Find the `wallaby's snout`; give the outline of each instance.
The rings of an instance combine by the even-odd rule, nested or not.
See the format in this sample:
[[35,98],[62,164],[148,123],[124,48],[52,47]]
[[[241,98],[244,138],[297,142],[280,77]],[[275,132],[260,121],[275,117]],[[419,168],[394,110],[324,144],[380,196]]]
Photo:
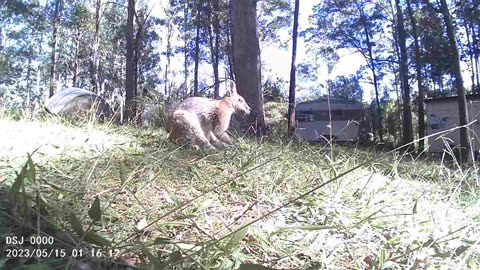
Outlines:
[[243,118],[250,114],[251,110],[251,108],[247,103],[244,98],[240,95],[238,93],[236,89],[235,84],[236,83],[232,82],[231,81],[229,89],[227,89],[227,95],[228,93],[231,97],[231,101],[233,106],[235,110],[235,113],[239,115]]
[[247,104],[245,114],[244,116],[246,116],[250,114],[251,110],[251,109]]
[[235,103],[235,112],[241,116],[241,117],[245,117],[250,114],[251,110],[251,109],[244,99],[241,96],[237,95],[236,98],[237,99]]

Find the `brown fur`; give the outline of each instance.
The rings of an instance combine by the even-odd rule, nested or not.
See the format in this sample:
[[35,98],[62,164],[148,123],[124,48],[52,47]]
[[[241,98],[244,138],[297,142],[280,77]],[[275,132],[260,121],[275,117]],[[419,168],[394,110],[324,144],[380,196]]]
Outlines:
[[242,97],[237,94],[232,84],[230,90],[227,92],[231,95],[220,100],[211,99],[200,97],[191,97],[182,102],[169,117],[167,128],[169,132],[169,139],[175,143],[184,144],[188,144],[196,148],[198,147],[211,148],[220,147],[233,144],[233,140],[226,132],[229,126],[231,118],[233,114],[239,114],[244,117],[250,113],[250,108]]

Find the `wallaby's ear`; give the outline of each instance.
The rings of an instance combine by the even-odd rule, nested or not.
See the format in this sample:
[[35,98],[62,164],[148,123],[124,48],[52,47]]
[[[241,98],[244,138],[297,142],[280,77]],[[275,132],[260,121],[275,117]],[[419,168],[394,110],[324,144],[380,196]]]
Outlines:
[[230,81],[229,83],[229,87],[228,87],[227,92],[227,94],[228,92],[230,96],[238,95],[237,94],[235,83],[234,81]]
[[233,94],[232,95],[232,90],[231,83],[229,83],[226,90],[226,95],[228,96],[232,96]]

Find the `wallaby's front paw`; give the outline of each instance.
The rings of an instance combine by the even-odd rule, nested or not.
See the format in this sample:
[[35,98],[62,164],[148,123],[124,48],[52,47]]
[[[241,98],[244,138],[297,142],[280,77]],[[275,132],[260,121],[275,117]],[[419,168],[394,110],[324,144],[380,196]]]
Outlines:
[[188,144],[184,145],[185,148],[196,151],[200,151],[201,149],[198,145],[194,144]]
[[221,144],[219,148],[218,146],[219,149],[226,150],[236,149],[238,146],[234,144]]
[[217,149],[216,147],[210,144],[206,145],[204,145],[203,148],[203,150],[208,151],[213,151]]

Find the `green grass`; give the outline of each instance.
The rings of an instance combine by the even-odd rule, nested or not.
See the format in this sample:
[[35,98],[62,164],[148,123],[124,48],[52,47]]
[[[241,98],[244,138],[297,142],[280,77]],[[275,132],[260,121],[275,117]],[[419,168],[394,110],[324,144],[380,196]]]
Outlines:
[[[38,229],[54,234],[70,248],[84,248],[87,255],[96,249],[109,256],[109,251],[142,269],[260,269],[260,265],[277,269],[382,269],[389,266],[393,269],[420,269],[413,266],[424,264],[430,269],[479,269],[480,204],[476,170],[441,165],[438,161],[424,161],[393,153],[380,153],[348,146],[326,146],[271,139],[261,144],[247,138],[241,138],[237,148],[223,151],[197,152],[168,143],[165,132],[158,129],[140,129],[90,124],[76,127],[54,119],[18,122],[2,118],[2,125],[16,130],[0,146],[0,151],[8,150],[8,145],[15,145],[6,156],[0,156],[0,184],[6,191],[22,178],[22,165],[26,168],[18,194],[10,203],[33,207],[30,214],[19,211],[7,212],[0,206],[1,211],[20,220],[48,220],[52,225],[31,222],[32,234]],[[67,259],[49,264],[63,267],[76,262]],[[30,143],[18,143],[13,140],[24,133]],[[11,232],[18,233],[20,225],[10,220]],[[34,212],[40,208],[46,208],[40,219]],[[31,153],[40,146],[29,162],[26,153]],[[89,263],[105,263],[104,259],[96,258]],[[37,262],[50,262],[46,259]]]

